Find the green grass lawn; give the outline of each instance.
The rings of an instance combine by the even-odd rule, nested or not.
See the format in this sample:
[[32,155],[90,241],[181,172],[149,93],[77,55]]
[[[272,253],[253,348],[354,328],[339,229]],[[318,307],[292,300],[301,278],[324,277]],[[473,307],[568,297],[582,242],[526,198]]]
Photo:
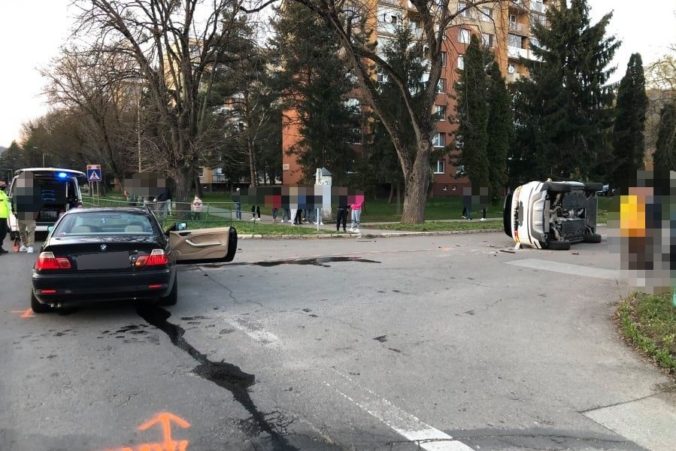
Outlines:
[[672,303],[672,292],[656,295],[651,295],[640,293],[635,293],[620,304],[617,313],[621,330],[626,340],[631,343],[672,374],[676,374],[676,308]]
[[619,217],[619,208],[620,196],[616,196],[608,197],[602,196],[598,198],[597,223],[605,223],[607,224],[609,220],[617,220]]
[[[462,197],[448,197],[428,199],[425,210],[425,217],[426,221],[461,219],[462,211]],[[376,222],[400,222],[401,214],[397,207],[396,202],[388,203],[386,199],[367,199],[364,205],[361,219],[363,223]],[[597,223],[607,223],[609,219],[616,219],[619,208],[619,196],[612,197],[598,197]],[[205,194],[202,199],[205,205],[227,210],[234,208],[230,193],[214,192]],[[120,193],[114,193],[96,202],[100,205],[126,205]],[[502,218],[503,212],[502,200],[495,204],[491,203],[487,204],[487,218]],[[242,208],[243,219],[249,219],[251,204],[243,203]],[[271,207],[261,204],[261,214],[266,215],[271,215]],[[478,220],[481,216],[481,211],[475,207],[472,213],[473,218]]]

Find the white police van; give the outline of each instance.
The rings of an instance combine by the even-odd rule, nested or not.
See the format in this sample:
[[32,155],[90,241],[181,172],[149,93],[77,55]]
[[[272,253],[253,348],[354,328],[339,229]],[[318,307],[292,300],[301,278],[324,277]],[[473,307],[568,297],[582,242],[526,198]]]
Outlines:
[[[79,183],[86,182],[86,174],[80,171],[58,168],[38,168],[22,168],[16,171],[11,183],[7,194],[11,201],[18,188],[17,180],[31,172],[34,183],[33,191],[34,206],[37,212],[36,223],[36,232],[47,232],[50,226],[53,226],[62,213],[68,210],[82,205],[82,196]],[[11,239],[18,239],[18,225],[16,216],[13,211],[8,217],[10,235]]]

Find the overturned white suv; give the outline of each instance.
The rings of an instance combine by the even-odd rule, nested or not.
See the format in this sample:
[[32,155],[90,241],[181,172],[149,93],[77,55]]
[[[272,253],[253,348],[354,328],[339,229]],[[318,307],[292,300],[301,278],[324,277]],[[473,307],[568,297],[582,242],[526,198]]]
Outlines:
[[503,221],[505,233],[514,239],[518,246],[525,245],[541,249],[564,250],[570,249],[571,244],[580,242],[597,243],[601,242],[601,236],[596,233],[597,199],[596,194],[602,187],[601,183],[561,182],[540,182],[534,181],[517,187],[505,200]]

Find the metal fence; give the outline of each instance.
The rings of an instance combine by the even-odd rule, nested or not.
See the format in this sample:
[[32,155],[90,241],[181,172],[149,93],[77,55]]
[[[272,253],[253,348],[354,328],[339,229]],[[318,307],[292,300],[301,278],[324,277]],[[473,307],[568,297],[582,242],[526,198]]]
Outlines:
[[206,227],[231,226],[237,219],[237,204],[233,202],[215,202],[203,203],[201,207],[189,202],[163,201],[151,201],[143,199],[132,201],[103,197],[83,197],[83,204],[85,208],[108,207],[146,207],[151,210],[163,226],[168,226],[175,222],[185,222],[190,229],[194,229]]

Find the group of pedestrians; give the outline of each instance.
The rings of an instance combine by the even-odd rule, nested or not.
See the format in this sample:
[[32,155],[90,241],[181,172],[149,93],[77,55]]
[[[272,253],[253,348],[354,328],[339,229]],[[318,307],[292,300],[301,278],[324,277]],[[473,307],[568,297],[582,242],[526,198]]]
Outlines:
[[343,232],[347,232],[346,227],[348,212],[351,212],[351,224],[349,230],[351,232],[359,233],[360,221],[364,200],[363,195],[358,195],[353,198],[351,202],[350,202],[344,197],[339,198],[339,202],[337,215],[336,228],[337,233],[340,229],[342,223]]

